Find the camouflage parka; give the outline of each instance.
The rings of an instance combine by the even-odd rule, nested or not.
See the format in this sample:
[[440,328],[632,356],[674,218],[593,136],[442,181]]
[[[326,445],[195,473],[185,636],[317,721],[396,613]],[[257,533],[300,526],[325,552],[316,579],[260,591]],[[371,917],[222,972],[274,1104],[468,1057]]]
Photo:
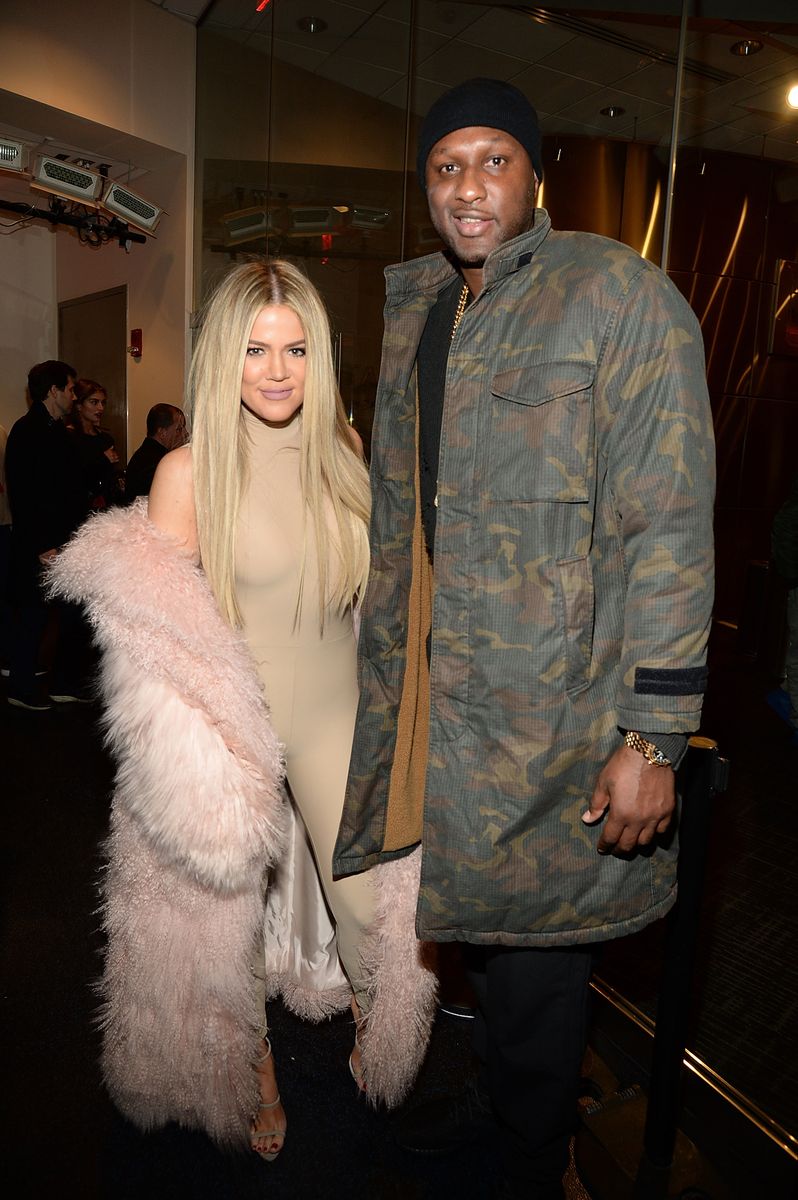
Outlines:
[[[484,263],[483,286],[453,336],[448,361],[440,449],[429,699],[429,748],[423,797],[422,872],[415,927],[424,940],[559,946],[630,934],[666,911],[675,897],[676,835],[629,859],[596,854],[599,829],[581,822],[600,769],[621,740],[619,728],[665,733],[697,730],[706,678],[705,657],[713,594],[712,518],[714,450],[700,329],[691,309],[665,275],[625,245],[589,234],[552,231],[547,213],[539,208],[533,229],[493,251]],[[417,483],[415,356],[429,310],[454,273],[445,257],[438,254],[388,268],[383,357],[372,444],[372,571],[364,603],[359,648],[361,696],[346,800],[333,869],[346,875],[407,851],[385,847],[388,796],[405,668]]]

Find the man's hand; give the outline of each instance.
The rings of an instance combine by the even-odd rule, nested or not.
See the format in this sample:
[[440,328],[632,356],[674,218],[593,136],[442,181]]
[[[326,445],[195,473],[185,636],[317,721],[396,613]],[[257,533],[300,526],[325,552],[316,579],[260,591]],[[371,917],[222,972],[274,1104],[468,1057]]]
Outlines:
[[606,821],[596,850],[600,853],[627,854],[651,842],[656,834],[665,832],[670,822],[675,806],[674,772],[671,768],[652,765],[638,752],[622,744],[612,755],[600,773],[588,810],[582,816],[583,823],[592,825],[606,815]]

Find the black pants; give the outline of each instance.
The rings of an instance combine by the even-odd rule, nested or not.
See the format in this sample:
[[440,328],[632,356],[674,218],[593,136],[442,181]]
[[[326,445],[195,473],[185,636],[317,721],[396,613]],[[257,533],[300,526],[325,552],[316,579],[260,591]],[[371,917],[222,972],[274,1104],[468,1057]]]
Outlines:
[[[40,590],[17,607],[12,645],[9,654],[9,693],[27,699],[35,698],[37,694],[36,673],[41,665],[50,666],[50,693],[71,692],[84,686],[91,645],[91,633],[80,605],[62,600],[46,601]],[[53,622],[54,646],[52,664],[40,663],[40,654],[46,631]]]
[[481,1081],[489,1094],[499,1126],[500,1148],[510,1192],[534,1200],[562,1195],[559,1185],[568,1163],[568,1143],[575,1126],[580,1072],[587,1041],[588,984],[596,947],[536,948],[486,947],[470,945],[464,948],[468,976],[477,998],[478,1010],[474,1025],[474,1048],[481,1065]]

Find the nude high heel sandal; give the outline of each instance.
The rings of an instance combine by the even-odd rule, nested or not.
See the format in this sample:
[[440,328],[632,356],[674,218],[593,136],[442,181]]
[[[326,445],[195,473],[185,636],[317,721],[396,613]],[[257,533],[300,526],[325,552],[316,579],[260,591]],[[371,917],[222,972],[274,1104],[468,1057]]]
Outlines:
[[[257,1129],[253,1128],[251,1135],[251,1147],[266,1162],[274,1161],[283,1147],[287,1129]],[[259,1110],[272,1110],[282,1103],[278,1092],[275,1100],[268,1102],[261,1101],[258,1106]],[[266,1051],[258,1060],[259,1065],[267,1061],[272,1055],[272,1049],[269,1037],[264,1036],[263,1041],[266,1047]],[[268,1144],[269,1139],[280,1138],[280,1144],[274,1149],[267,1152],[259,1149],[259,1143],[263,1142]]]

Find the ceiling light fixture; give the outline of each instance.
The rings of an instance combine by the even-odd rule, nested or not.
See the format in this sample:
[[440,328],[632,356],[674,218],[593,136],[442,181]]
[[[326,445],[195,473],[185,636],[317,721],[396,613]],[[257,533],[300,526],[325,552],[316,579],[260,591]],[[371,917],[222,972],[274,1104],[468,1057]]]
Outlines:
[[318,17],[306,16],[297,20],[297,26],[301,31],[312,34],[321,33],[325,31],[328,27],[327,22]]
[[267,7],[271,0],[260,0],[256,7],[256,12],[259,13],[263,11]]
[[600,110],[600,114],[611,118],[615,118],[624,115],[626,111],[625,108],[615,105],[610,105]]
[[27,166],[28,153],[24,143],[4,138],[0,138],[0,171],[8,171],[18,173],[24,172]]
[[732,55],[745,57],[753,55],[759,52],[764,48],[762,43],[753,39],[746,39],[735,42],[730,46],[729,51]]
[[791,108],[798,109],[798,84],[791,86],[787,93],[786,99],[787,103]]

